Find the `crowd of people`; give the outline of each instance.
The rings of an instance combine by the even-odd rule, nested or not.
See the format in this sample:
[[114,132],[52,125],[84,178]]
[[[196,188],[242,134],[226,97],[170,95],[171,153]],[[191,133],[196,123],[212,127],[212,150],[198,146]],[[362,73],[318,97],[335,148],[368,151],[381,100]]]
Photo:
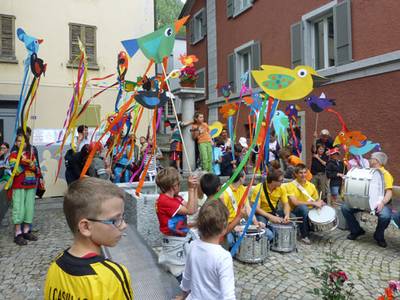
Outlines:
[[[328,131],[324,129],[313,146],[311,167],[307,168],[298,155],[298,146],[281,147],[272,134],[269,147],[270,158],[264,168],[266,174],[260,183],[248,190],[245,185],[246,174],[243,169],[217,199],[222,184],[220,176],[231,176],[248,149],[247,140],[240,138],[239,143],[234,145],[224,130],[218,139],[212,140],[202,114],[196,114],[191,127],[192,135],[199,146],[199,153],[202,176],[192,175],[188,177],[188,198],[186,202],[179,194],[181,190],[181,178],[178,166],[157,169],[157,149],[152,156],[147,155],[152,150],[151,139],[140,137],[140,146],[136,144],[135,136],[128,136],[128,142],[115,147],[109,163],[104,157],[108,146],[98,150],[85,177],[78,180],[92,146],[88,137],[88,129],[85,125],[78,126],[78,135],[71,150],[65,154],[66,176],[69,186],[64,199],[64,211],[68,225],[75,237],[72,245],[57,257],[49,268],[44,291],[45,299],[53,299],[55,294],[78,298],[93,298],[133,299],[130,274],[124,266],[104,258],[101,253],[101,246],[111,247],[117,244],[126,226],[124,218],[124,192],[111,182],[126,181],[140,173],[140,165],[149,164],[148,180],[154,180],[161,191],[155,207],[163,240],[159,262],[178,279],[182,291],[175,299],[235,299],[235,286],[232,257],[229,252],[236,242],[245,221],[265,231],[266,238],[271,241],[277,236],[273,224],[288,224],[294,219],[302,220],[298,223],[300,241],[309,246],[312,242],[312,230],[308,217],[309,210],[340,201],[343,180],[347,171],[353,166],[377,168],[383,174],[385,194],[375,210],[378,221],[373,237],[380,247],[387,247],[384,232],[392,219],[400,227],[400,212],[393,212],[388,205],[392,199],[393,177],[385,168],[389,157],[383,152],[373,152],[368,161],[355,157],[343,160],[340,148],[334,147]],[[22,246],[37,239],[32,230],[35,197],[41,177],[41,172],[36,148],[30,144],[30,129],[25,132],[20,128],[15,142],[8,154],[8,144],[1,145],[0,158],[3,176],[15,171],[11,189],[12,197],[12,220],[15,227],[15,244]],[[360,210],[343,203],[341,210],[350,230],[348,240],[355,240],[366,232],[354,216]],[[175,135],[173,157],[178,156],[182,141]],[[16,169],[17,155],[23,140],[22,159]],[[255,202],[255,214],[250,213]]]

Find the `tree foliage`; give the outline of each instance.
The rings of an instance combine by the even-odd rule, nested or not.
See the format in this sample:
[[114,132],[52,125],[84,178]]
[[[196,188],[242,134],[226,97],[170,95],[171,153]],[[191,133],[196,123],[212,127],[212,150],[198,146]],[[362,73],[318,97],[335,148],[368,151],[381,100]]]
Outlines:
[[[156,8],[156,29],[157,29],[167,24],[171,23],[178,18],[179,15],[184,5],[181,0],[155,0]],[[180,33],[181,33],[185,32],[181,30]]]

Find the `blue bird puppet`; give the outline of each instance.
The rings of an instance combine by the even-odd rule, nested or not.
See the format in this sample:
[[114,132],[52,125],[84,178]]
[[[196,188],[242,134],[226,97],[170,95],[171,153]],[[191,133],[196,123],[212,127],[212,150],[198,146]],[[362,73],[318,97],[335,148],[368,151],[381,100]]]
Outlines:
[[309,97],[305,100],[306,104],[315,112],[318,113],[323,111],[335,105],[336,105],[335,100],[333,99],[326,98],[325,94],[324,93],[320,93],[322,94],[318,97],[313,95]]
[[379,151],[380,149],[380,144],[378,143],[373,143],[372,141],[368,140],[364,142],[364,144],[360,147],[350,146],[349,148],[349,152],[354,155],[360,156],[364,155],[373,150],[375,150]]
[[19,40],[20,40],[24,43],[27,50],[29,56],[35,53],[37,54],[39,49],[39,45],[43,42],[43,39],[39,39],[31,36],[25,33],[25,32],[22,28],[18,28],[17,31],[17,35]]
[[287,145],[288,139],[288,135],[289,121],[288,117],[283,111],[277,110],[274,115],[272,121],[276,136],[277,139],[280,146],[284,146]]

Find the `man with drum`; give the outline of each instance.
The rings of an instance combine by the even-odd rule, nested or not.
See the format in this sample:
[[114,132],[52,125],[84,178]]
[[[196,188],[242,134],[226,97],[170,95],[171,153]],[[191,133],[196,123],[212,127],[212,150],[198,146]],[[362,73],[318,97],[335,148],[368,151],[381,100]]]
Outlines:
[[295,175],[296,179],[286,185],[287,193],[290,205],[292,209],[292,213],[298,217],[302,217],[302,222],[299,226],[301,235],[301,241],[305,244],[310,245],[311,243],[309,236],[310,227],[308,217],[309,209],[314,208],[312,207],[321,208],[325,204],[319,197],[318,192],[314,184],[307,180],[307,167],[303,164],[298,164],[295,169]]
[[[277,224],[285,224],[289,223],[290,211],[290,207],[288,203],[287,194],[285,189],[281,185],[283,181],[283,171],[273,169],[268,174],[266,181],[263,182],[256,185],[252,193],[251,201],[254,202],[261,188],[260,197],[257,205],[256,214],[257,220],[265,224],[269,222]],[[267,225],[266,232],[268,240],[272,241],[274,237],[273,229]],[[277,210],[279,201],[281,201],[284,210]]]
[[[385,191],[383,200],[379,202],[375,210],[378,220],[377,226],[374,234],[374,238],[379,246],[385,248],[387,244],[384,238],[384,232],[390,223],[391,219],[391,210],[387,205],[390,201],[392,197],[393,179],[392,175],[383,167],[387,162],[388,158],[386,154],[382,152],[375,152],[371,154],[370,163],[370,167],[379,169],[383,173]],[[364,229],[360,227],[360,225],[354,215],[357,212],[361,211],[360,209],[352,208],[348,203],[344,203],[341,208],[343,215],[346,220],[350,230],[350,234],[346,238],[350,240],[354,240],[365,233]]]

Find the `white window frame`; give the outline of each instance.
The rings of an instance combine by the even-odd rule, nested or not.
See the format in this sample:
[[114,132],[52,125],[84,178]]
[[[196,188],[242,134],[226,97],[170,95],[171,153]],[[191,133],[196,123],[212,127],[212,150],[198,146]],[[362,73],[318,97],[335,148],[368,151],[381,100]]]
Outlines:
[[[314,24],[322,19],[326,19],[324,26],[324,32],[328,33],[328,27],[327,18],[333,14],[333,9],[337,4],[337,0],[334,0],[302,16],[302,22],[304,27],[303,36],[303,42],[304,64],[311,66],[314,68],[316,67],[315,60],[316,57],[315,52],[315,28]],[[325,70],[330,69],[336,66],[326,67],[329,63],[327,63],[328,57],[328,53],[325,49],[328,49],[328,38],[324,39],[324,56],[325,54],[324,63],[325,67],[318,70]]]
[[[252,55],[251,47],[255,42],[256,41],[252,40],[240,46],[234,50],[235,56],[235,67],[236,65],[235,74],[235,81],[237,85],[236,90],[239,91],[241,87],[240,84],[241,86],[240,76],[245,72],[243,69],[243,54],[247,53],[249,54],[248,56],[249,70],[251,69]],[[249,77],[249,81],[248,85],[251,89],[252,88],[250,75]]]
[[[329,39],[328,18],[331,17],[333,18],[333,13],[329,14],[329,13],[322,17],[312,22],[312,27],[311,32],[312,30],[311,45],[312,49],[311,54],[313,64],[312,66],[317,70],[323,70],[331,68],[335,66],[336,65],[330,66],[329,65]],[[316,33],[315,24],[321,21],[322,21],[323,23],[323,33],[324,39],[323,44],[324,66],[321,68],[317,69],[316,62],[316,41],[315,37]]]
[[233,18],[234,18],[241,14],[253,6],[253,1],[251,0],[233,0],[233,11],[234,9]]
[[194,14],[193,19],[193,44],[195,44],[204,39],[205,35],[203,35],[201,34],[204,21],[201,17],[203,12],[205,9],[203,8]]

